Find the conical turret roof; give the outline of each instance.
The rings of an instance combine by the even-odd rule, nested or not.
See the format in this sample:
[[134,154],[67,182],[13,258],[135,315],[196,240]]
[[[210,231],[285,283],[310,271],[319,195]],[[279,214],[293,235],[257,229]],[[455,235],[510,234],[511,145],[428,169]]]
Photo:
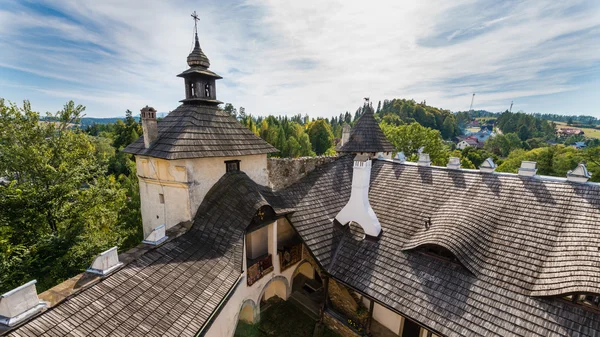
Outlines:
[[205,68],[209,68],[210,66],[210,62],[208,58],[203,52],[200,46],[198,36],[196,32],[195,37],[195,46],[191,53],[189,54],[187,58],[187,62],[190,67],[200,66]]
[[344,152],[357,153],[364,152],[368,153],[387,152],[392,152],[396,151],[395,147],[388,141],[374,117],[374,113],[373,109],[370,105],[366,105],[365,111],[352,129],[348,142],[341,147],[337,152]]

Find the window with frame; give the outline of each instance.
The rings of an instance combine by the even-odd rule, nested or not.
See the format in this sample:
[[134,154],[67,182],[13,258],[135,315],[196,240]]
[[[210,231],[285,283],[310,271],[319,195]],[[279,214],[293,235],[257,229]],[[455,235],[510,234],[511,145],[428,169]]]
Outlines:
[[230,161],[225,161],[226,169],[226,171],[227,173],[232,172],[236,172],[240,171],[240,160],[228,160]]

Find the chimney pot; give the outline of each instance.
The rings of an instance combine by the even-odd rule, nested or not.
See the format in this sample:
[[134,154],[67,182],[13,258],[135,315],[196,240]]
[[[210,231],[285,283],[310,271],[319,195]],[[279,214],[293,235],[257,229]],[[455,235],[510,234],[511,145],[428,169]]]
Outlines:
[[117,247],[115,246],[101,253],[95,257],[91,266],[85,271],[87,272],[100,275],[105,276],[109,274],[117,269],[124,264],[119,261],[119,259],[117,251]]
[[149,148],[154,141],[158,138],[158,133],[156,117],[156,110],[152,107],[147,106],[141,109],[141,116],[145,148]]
[[492,158],[487,158],[482,164],[480,167],[480,171],[483,172],[488,173],[492,173],[496,169],[496,165],[493,161]]
[[588,172],[585,161],[584,161],[580,163],[579,163],[577,167],[573,170],[567,172],[567,181],[580,183],[584,183],[586,182],[591,178],[592,174]]
[[522,176],[527,176],[531,177],[536,175],[537,169],[536,167],[537,163],[532,161],[522,161],[521,166],[518,171],[518,174]]
[[431,162],[429,154],[425,153],[420,153],[419,156],[418,165],[421,166],[430,166],[431,164]]
[[453,169],[460,169],[461,164],[460,162],[460,158],[456,157],[450,157],[449,161],[447,165],[448,168]]
[[166,235],[166,227],[164,224],[157,227],[149,234],[147,238],[142,241],[144,243],[152,245],[158,245],[165,241],[169,237],[167,236]]
[[406,161],[406,157],[404,153],[405,152],[398,152],[395,158],[393,159],[395,160],[401,162],[399,163],[404,163]]
[[8,327],[14,326],[39,312],[45,308],[47,304],[44,302],[39,300],[35,284],[36,284],[37,280],[33,280],[12,290],[11,290],[0,296],[0,325],[10,326]]

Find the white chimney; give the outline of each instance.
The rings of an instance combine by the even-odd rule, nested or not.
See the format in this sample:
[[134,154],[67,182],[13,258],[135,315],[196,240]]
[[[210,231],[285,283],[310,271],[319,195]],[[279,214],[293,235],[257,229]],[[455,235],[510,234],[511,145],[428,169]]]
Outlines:
[[142,123],[143,133],[145,148],[149,148],[152,143],[157,139],[158,135],[157,123],[156,116],[157,111],[153,108],[147,106],[141,109],[141,119]]
[[344,124],[342,130],[342,136],[340,146],[342,146],[346,144],[349,140],[351,131],[351,126],[345,123]]
[[429,154],[425,153],[420,153],[419,156],[418,165],[421,166],[430,166],[431,164],[431,162]]
[[585,162],[582,162],[578,164],[578,165],[575,169],[567,172],[567,181],[573,182],[584,183],[588,181],[591,178],[592,174],[588,172],[588,171],[586,167]]
[[117,269],[124,264],[119,261],[119,258],[117,252],[117,247],[115,246],[103,252],[96,256],[90,267],[85,271],[87,272],[97,274],[103,276],[107,275]]
[[11,327],[36,314],[46,307],[46,303],[39,300],[35,284],[36,284],[36,280],[31,281],[18,287],[0,296],[0,324]]
[[343,225],[353,222],[358,223],[363,229],[366,235],[373,237],[378,237],[381,232],[381,227],[376,215],[369,203],[368,195],[370,183],[371,166],[372,162],[367,155],[357,155],[354,159],[352,185],[352,189],[350,199],[346,205],[337,215],[335,219]]
[[494,172],[497,166],[496,165],[493,161],[492,158],[488,158],[481,164],[480,169],[481,172],[490,173]]
[[393,159],[399,161],[400,163],[404,163],[406,161],[406,157],[404,153],[405,152],[398,152],[395,158]]
[[152,245],[158,245],[165,241],[169,237],[167,236],[166,235],[166,227],[163,223],[163,225],[157,227],[149,234],[147,238],[142,241],[144,243]]
[[522,161],[521,166],[518,171],[518,174],[522,176],[527,176],[531,177],[536,175],[537,170],[536,166],[536,162],[530,161]]
[[456,157],[450,157],[447,166],[447,168],[454,169],[460,169],[461,164],[460,162],[460,158]]

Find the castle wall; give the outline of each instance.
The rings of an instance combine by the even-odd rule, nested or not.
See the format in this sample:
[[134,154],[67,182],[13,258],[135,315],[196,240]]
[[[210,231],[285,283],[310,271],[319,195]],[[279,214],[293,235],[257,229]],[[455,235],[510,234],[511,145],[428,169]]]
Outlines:
[[330,162],[338,158],[337,156],[321,156],[317,157],[285,158],[268,158],[267,161],[268,175],[271,187],[276,190],[286,187],[303,177],[309,172],[322,165]]
[[225,161],[230,160],[240,160],[240,170],[244,172],[257,183],[263,185],[268,185],[267,160],[266,154],[233,157],[218,157],[172,160],[167,160],[142,156],[136,156],[136,163],[140,187],[141,209],[145,238],[155,228],[163,224],[169,229],[181,222],[188,221],[193,219],[200,204],[210,189],[226,172]]
[[294,272],[299,264],[303,263],[303,259],[299,262],[281,272],[280,267],[280,263],[277,252],[277,229],[278,225],[289,225],[286,218],[282,218],[267,226],[269,232],[268,245],[268,251],[272,254],[273,260],[273,271],[263,277],[250,286],[247,285],[246,262],[246,247],[244,247],[244,269],[240,283],[236,289],[206,332],[205,337],[228,337],[233,336],[239,320],[242,311],[247,303],[253,303],[255,312],[254,317],[256,323],[260,318],[260,301],[264,294],[265,299],[275,295],[282,297],[285,301],[291,292],[291,288]]

